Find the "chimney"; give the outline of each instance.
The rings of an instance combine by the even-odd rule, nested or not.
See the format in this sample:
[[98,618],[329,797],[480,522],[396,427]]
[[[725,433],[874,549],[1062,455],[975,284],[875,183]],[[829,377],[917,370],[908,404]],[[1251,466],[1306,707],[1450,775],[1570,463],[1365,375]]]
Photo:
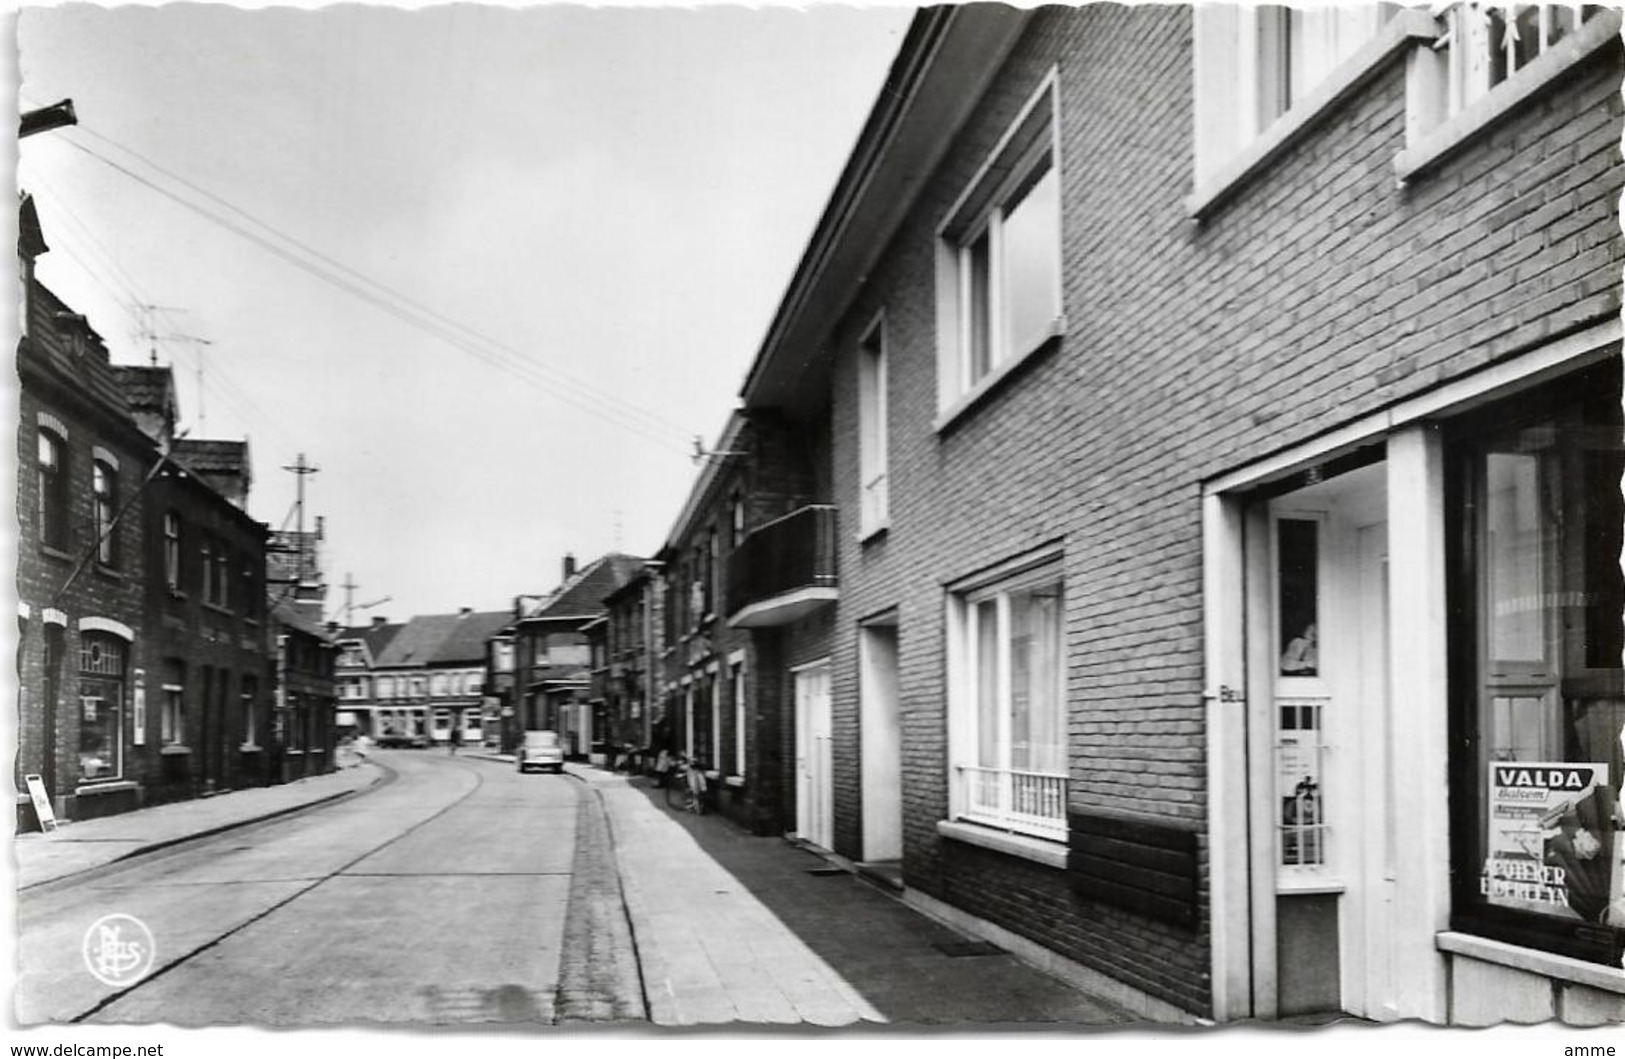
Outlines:
[[576,560],[572,553],[566,553],[563,559],[563,578],[567,581],[575,575],[576,571]]
[[371,620],[373,628],[378,628],[384,626],[387,622],[387,618],[383,616],[373,616]]
[[459,614],[461,616],[467,616],[473,612],[473,608],[469,606],[460,607]]

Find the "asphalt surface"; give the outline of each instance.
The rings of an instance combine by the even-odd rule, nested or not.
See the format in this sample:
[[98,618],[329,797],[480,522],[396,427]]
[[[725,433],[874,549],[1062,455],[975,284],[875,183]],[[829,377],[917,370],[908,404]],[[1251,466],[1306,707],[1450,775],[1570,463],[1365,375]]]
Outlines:
[[[561,959],[574,870],[581,784],[565,776],[520,775],[492,763],[403,751],[376,757],[397,776],[364,795],[134,858],[83,876],[25,891],[19,898],[19,977],[15,1000],[18,1021],[294,1025],[390,1023],[554,1022],[560,1013],[560,981],[616,981],[601,969],[606,954],[572,967]],[[152,972],[130,987],[108,985],[87,973],[82,948],[88,926],[110,912],[135,916],[151,930],[156,951]],[[626,1010],[627,998],[607,997],[610,1013]],[[605,998],[572,985],[571,997]]]

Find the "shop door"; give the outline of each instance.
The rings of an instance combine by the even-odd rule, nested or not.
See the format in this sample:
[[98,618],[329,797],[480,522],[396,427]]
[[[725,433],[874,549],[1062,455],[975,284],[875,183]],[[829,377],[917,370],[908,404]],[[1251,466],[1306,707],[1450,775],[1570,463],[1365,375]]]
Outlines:
[[833,844],[833,807],[831,787],[832,761],[832,733],[829,664],[824,661],[794,670],[797,729],[797,833],[801,839],[828,850]]
[[1388,626],[1388,573],[1384,467],[1380,462],[1272,499],[1254,525],[1268,534],[1269,547],[1255,551],[1247,603],[1265,617],[1253,627],[1271,649],[1254,655],[1249,683],[1267,691],[1253,716],[1272,733],[1271,758],[1250,764],[1255,780],[1272,788],[1271,816],[1254,827],[1255,864],[1274,875],[1274,943],[1261,953],[1255,973],[1269,977],[1279,1017],[1341,1012],[1384,1021],[1398,1016],[1392,943],[1395,935],[1394,791]]

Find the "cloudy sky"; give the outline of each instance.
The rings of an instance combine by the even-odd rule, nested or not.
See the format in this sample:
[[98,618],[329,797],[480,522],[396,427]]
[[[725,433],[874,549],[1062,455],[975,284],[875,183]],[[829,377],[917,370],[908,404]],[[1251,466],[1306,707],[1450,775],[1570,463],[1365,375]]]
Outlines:
[[107,339],[116,362],[173,364],[192,437],[249,438],[256,476],[249,510],[272,527],[291,525],[295,476],[282,469],[301,453],[321,471],[307,478],[307,516],[325,516],[329,615],[337,618],[353,575],[355,618],[508,607],[513,595],[553,587],[565,551],[585,560],[612,549],[647,555],[661,544],[698,470],[690,458],[694,434],[714,441],[913,13],[907,6],[663,9],[458,5],[434,8],[24,7],[16,20],[23,110],[72,97],[81,124],[23,140],[17,178],[36,198],[50,248],[38,274]]

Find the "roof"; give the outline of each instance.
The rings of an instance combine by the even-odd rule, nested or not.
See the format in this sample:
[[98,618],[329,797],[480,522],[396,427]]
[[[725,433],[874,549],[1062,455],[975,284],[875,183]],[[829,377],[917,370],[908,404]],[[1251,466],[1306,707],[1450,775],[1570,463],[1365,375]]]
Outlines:
[[221,475],[235,475],[247,477],[250,472],[248,441],[240,441],[182,438],[174,443],[173,456],[190,470],[202,476]]
[[518,619],[522,621],[592,617],[604,609],[604,600],[643,569],[646,560],[640,557],[619,553],[610,553],[591,563],[565,582],[551,595],[539,598],[533,603],[521,602]]
[[139,413],[144,412],[174,416],[177,400],[172,368],[166,366],[154,366],[114,364],[112,369],[132,411]]
[[343,629],[336,634],[337,640],[357,640],[362,642],[372,659],[376,660],[405,625],[398,623],[385,623]]
[[1032,12],[998,4],[952,4],[920,8],[909,27],[884,84],[822,214],[740,391],[745,409],[779,408],[800,418],[816,413],[827,400],[832,358],[826,332],[851,303],[915,201],[1026,26]]
[[374,649],[374,666],[378,668],[480,662],[485,658],[485,641],[509,622],[512,616],[505,612],[476,612],[468,610],[457,613],[413,616],[381,649]]
[[512,618],[507,611],[487,612],[471,612],[460,613],[456,623],[431,660],[431,664],[448,664],[468,662],[483,662],[486,652],[485,645],[487,640],[503,628]]
[[279,599],[273,601],[269,609],[274,619],[282,625],[312,636],[326,643],[334,643],[334,638],[320,622],[305,615],[296,604],[291,601]]

